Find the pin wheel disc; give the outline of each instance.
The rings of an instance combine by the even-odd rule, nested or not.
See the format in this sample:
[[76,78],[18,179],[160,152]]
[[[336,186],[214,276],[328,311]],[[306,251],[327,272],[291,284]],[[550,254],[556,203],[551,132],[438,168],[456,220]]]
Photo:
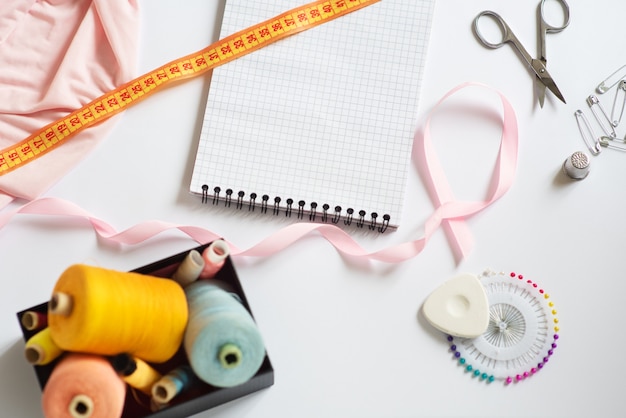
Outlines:
[[487,295],[489,306],[489,324],[487,330],[479,337],[468,339],[449,336],[450,349],[459,365],[463,367],[466,373],[479,380],[490,382],[498,380],[508,384],[525,380],[545,367],[557,346],[559,328],[557,314],[549,295],[535,283],[515,273],[506,274],[487,271],[479,277]]

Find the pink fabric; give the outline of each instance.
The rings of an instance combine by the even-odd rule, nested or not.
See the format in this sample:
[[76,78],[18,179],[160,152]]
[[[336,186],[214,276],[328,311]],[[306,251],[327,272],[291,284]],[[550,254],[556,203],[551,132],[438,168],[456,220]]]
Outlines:
[[[139,12],[136,0],[2,0],[0,13],[0,150],[25,138],[45,125],[54,121],[129,80],[135,76],[138,36]],[[37,198],[70,170],[108,134],[117,118],[113,118],[78,134],[74,138],[48,154],[14,171],[0,177],[0,210],[15,198],[30,200]]]

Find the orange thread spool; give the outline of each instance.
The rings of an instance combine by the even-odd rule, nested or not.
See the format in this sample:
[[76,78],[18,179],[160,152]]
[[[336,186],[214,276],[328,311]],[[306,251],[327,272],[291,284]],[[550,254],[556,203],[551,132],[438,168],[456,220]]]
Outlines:
[[46,418],[118,418],[122,416],[126,392],[126,385],[117,375],[108,361],[99,356],[73,353],[62,359],[54,369],[44,389],[42,399],[42,408]]
[[122,272],[84,265],[73,265],[66,270],[57,281],[49,306],[48,320],[52,338],[62,350],[91,353],[109,356],[124,352],[151,362],[164,362],[173,356],[180,346],[188,318],[187,302],[182,287],[173,280],[154,277],[142,274]]

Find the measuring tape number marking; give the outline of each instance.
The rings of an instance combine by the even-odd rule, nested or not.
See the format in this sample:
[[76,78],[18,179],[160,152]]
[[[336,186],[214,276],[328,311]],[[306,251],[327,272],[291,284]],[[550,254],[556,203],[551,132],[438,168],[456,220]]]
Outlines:
[[168,84],[192,78],[277,41],[327,22],[351,12],[375,3],[381,0],[320,0],[296,8],[220,40],[204,49],[168,63],[121,86],[101,96],[65,117],[50,124],[23,140],[0,151],[0,175],[6,174],[38,158],[83,130],[123,111],[127,107],[139,102]]

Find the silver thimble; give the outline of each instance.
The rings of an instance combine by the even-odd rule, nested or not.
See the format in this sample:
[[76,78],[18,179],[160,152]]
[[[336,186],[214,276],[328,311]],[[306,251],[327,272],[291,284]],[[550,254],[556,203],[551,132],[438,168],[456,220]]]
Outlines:
[[585,178],[589,173],[590,160],[587,154],[580,151],[576,151],[564,161],[563,166],[563,170],[566,175],[571,178],[576,180],[580,180]]

